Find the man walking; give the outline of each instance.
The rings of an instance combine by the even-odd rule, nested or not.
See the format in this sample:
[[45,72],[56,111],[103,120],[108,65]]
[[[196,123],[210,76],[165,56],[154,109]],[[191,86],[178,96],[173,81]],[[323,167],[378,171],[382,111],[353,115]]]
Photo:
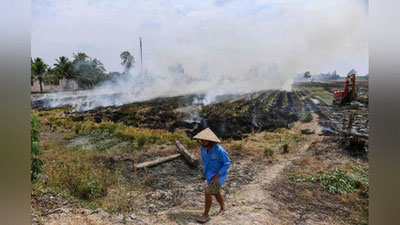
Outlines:
[[214,195],[216,199],[220,206],[220,210],[218,215],[221,215],[224,211],[226,209],[224,203],[220,190],[222,184],[227,176],[230,165],[230,160],[226,151],[217,143],[221,142],[215,134],[208,127],[192,138],[199,140],[201,152],[202,159],[204,168],[203,180],[206,178],[208,185],[205,191],[205,209],[203,215],[197,218],[197,221],[203,223],[207,222],[210,218],[208,214],[212,203],[212,195]]

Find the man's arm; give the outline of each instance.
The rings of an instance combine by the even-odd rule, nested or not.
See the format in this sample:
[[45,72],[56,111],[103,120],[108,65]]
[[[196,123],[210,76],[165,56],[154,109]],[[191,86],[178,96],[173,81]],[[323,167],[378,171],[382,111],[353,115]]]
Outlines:
[[220,168],[218,172],[213,178],[211,182],[218,184],[219,183],[219,179],[221,175],[221,174],[225,174],[228,170],[230,166],[230,160],[227,153],[225,151],[221,151],[221,155],[220,159],[222,163],[222,167]]
[[221,155],[220,159],[222,163],[222,166],[218,172],[218,174],[225,174],[228,170],[230,166],[230,160],[228,155],[226,151],[221,151]]

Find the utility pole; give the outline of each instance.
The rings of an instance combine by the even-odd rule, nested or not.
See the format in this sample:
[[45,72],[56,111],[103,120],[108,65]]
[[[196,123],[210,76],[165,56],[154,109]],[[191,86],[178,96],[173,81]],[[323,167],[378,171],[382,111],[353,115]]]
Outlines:
[[142,40],[140,36],[140,50],[141,64],[141,73],[143,73],[143,66],[142,51]]

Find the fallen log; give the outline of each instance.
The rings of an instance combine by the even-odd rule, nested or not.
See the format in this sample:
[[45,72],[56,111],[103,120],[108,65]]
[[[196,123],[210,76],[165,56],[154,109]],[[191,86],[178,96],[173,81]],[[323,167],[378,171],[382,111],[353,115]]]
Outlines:
[[136,169],[140,169],[150,167],[155,166],[164,162],[172,160],[182,155],[179,153],[177,154],[172,155],[165,157],[164,157],[151,161],[141,163],[137,164],[134,164],[134,166]]
[[178,140],[175,143],[178,149],[178,150],[185,158],[191,165],[196,167],[199,163],[199,160],[190,153]]

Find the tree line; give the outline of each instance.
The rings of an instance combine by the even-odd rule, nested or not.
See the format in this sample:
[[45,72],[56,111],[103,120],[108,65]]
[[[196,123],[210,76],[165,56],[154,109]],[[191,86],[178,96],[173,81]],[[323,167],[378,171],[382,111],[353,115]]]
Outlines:
[[48,84],[58,85],[61,79],[66,79],[67,81],[75,80],[81,89],[88,89],[92,88],[96,85],[107,80],[111,80],[121,75],[129,73],[129,70],[134,67],[135,59],[128,51],[125,51],[120,54],[121,62],[125,69],[123,73],[116,72],[106,73],[106,70],[102,62],[98,59],[89,57],[86,53],[81,52],[73,53],[73,58],[71,59],[65,56],[61,56],[56,59],[56,63],[52,67],[47,64],[39,57],[32,59],[31,57],[31,85],[36,79],[39,83],[40,87],[40,92],[43,92],[43,83]]
[[[311,71],[307,71],[302,74],[300,74],[296,75],[294,79],[297,81],[301,81],[305,80],[306,81],[309,79],[321,81],[336,80],[340,80],[345,78],[341,76],[334,70],[331,74],[331,72],[315,74],[312,75],[310,72]],[[348,75],[356,74],[356,79],[359,80],[368,80],[369,78],[369,74],[362,76],[357,75],[357,71],[356,71],[353,69],[352,69],[348,72],[347,76]]]

